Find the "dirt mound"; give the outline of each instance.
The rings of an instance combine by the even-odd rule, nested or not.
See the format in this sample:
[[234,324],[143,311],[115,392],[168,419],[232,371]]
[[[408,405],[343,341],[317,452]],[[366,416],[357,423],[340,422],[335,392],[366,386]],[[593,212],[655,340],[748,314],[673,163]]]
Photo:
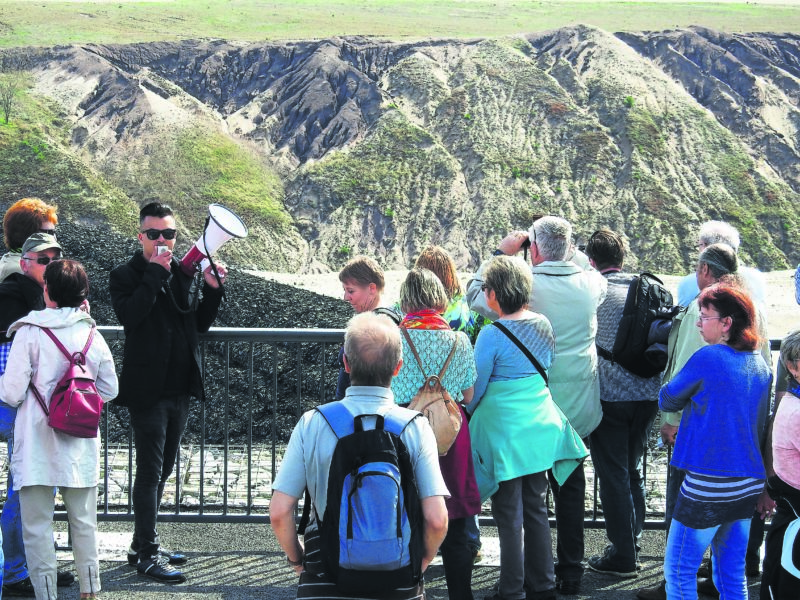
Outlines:
[[[108,172],[157,160],[153,148],[173,144],[175,132],[190,126],[216,132],[259,154],[282,180],[277,199],[292,218],[280,228],[253,217],[255,236],[237,248],[236,262],[248,267],[292,271],[333,271],[357,252],[373,255],[389,268],[405,268],[424,244],[439,243],[451,251],[462,269],[473,268],[509,229],[528,227],[534,214],[561,214],[573,222],[580,240],[602,225],[624,233],[630,247],[630,268],[685,273],[694,259],[693,236],[700,223],[711,218],[728,220],[740,229],[744,259],[772,271],[798,262],[800,165],[800,45],[798,35],[726,34],[700,29],[616,35],[589,27],[580,26],[510,38],[400,43],[354,38],[282,43],[187,42],[51,49],[37,72],[39,90],[59,101],[74,118],[72,144],[94,166]],[[224,203],[225,187],[214,192]]]

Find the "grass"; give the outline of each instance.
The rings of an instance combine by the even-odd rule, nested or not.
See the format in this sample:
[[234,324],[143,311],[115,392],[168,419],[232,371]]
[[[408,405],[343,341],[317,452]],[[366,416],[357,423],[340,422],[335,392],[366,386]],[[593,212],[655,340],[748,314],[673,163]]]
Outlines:
[[106,220],[120,233],[131,234],[136,205],[121,191],[110,184],[75,157],[68,147],[68,127],[61,110],[50,102],[23,91],[19,108],[8,125],[0,122],[0,204],[5,206],[23,197],[32,196],[45,198],[59,207],[59,216],[88,221]]
[[640,2],[625,0],[437,0],[272,0],[168,0],[145,2],[130,0],[57,1],[49,0],[3,0],[0,10],[0,47],[29,46],[82,43],[122,43],[203,38],[218,38],[247,41],[322,38],[341,35],[366,35],[398,39],[412,39],[424,37],[473,37],[496,36],[544,30],[580,23],[593,25],[609,31],[655,30],[693,25],[701,25],[724,31],[800,31],[800,6],[788,0],[718,0],[714,2],[699,0],[653,0]]

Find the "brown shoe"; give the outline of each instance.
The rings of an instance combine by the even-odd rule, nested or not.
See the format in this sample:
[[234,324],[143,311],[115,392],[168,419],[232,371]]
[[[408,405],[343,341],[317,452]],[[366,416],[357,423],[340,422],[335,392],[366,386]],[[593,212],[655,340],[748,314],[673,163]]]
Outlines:
[[648,588],[643,588],[638,591],[636,597],[640,600],[667,600],[667,597],[665,587],[665,582],[663,579],[658,586]]

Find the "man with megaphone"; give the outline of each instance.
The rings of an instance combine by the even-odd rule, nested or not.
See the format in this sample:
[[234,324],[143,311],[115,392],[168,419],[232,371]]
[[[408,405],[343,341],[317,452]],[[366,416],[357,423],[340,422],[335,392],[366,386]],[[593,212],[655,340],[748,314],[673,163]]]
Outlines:
[[157,514],[165,484],[173,469],[179,445],[188,420],[190,399],[204,397],[198,333],[207,331],[216,317],[223,294],[222,284],[227,276],[224,266],[211,264],[202,271],[187,269],[172,255],[177,233],[173,210],[165,204],[149,203],[140,210],[138,239],[141,247],[127,263],[116,268],[110,273],[110,291],[113,307],[126,333],[118,403],[129,408],[136,452],[136,472],[132,494],[135,522],[133,538],[128,554],[129,564],[136,565],[139,573],[164,583],[183,583],[187,577],[175,566],[186,563],[185,555],[161,548],[156,528]]

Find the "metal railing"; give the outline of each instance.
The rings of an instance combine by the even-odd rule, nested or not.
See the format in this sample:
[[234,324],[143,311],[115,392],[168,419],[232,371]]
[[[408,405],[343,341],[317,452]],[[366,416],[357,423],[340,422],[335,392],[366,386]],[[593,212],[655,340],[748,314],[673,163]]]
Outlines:
[[[338,329],[261,329],[213,328],[201,337],[206,395],[206,401],[194,403],[174,473],[166,487],[159,520],[190,522],[267,522],[272,483],[291,430],[304,411],[332,399],[338,367],[337,355],[345,331]],[[112,402],[107,405],[101,424],[101,487],[98,500],[98,517],[101,521],[133,520],[132,497],[135,455],[128,410]],[[668,474],[669,452],[659,447],[652,435],[644,461],[644,479],[649,503],[645,527],[649,529],[664,529],[663,508]],[[591,461],[587,459],[586,527],[603,527],[602,511]],[[112,350],[119,370],[124,339],[122,327],[98,327]],[[773,351],[779,348],[780,340],[772,340]],[[484,524],[492,524],[490,517],[483,517]],[[64,519],[66,514],[58,511],[57,518]]]

